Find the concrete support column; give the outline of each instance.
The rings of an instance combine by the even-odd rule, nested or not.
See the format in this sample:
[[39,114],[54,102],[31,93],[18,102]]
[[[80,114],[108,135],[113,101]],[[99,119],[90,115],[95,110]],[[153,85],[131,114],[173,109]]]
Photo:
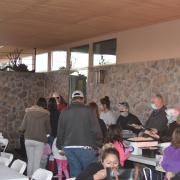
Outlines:
[[93,67],[93,44],[91,42],[89,45],[89,66],[87,67],[91,67],[89,68]]
[[52,52],[48,52],[48,72],[52,71],[51,70],[51,64]]
[[67,49],[67,55],[66,68],[68,71],[70,68],[70,64],[71,54],[70,49]]
[[36,72],[36,55],[37,51],[35,47],[34,49],[34,53],[32,55],[32,70],[35,70]]

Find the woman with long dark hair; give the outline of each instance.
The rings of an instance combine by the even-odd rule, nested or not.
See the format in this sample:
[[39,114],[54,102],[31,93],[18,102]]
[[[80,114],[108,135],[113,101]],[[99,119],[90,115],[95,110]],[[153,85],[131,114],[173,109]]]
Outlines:
[[102,119],[108,127],[110,125],[112,124],[116,124],[116,119],[113,113],[110,108],[110,101],[108,96],[103,97],[105,98],[100,99],[101,106],[100,107],[100,119]]
[[100,119],[99,114],[98,106],[95,102],[91,102],[90,104],[89,102],[89,106],[96,115],[98,119],[99,124],[103,135],[103,141],[105,139],[107,131],[107,129],[106,125],[102,119]]
[[58,110],[56,100],[55,98],[51,97],[48,102],[48,109],[50,113],[50,117],[51,131],[51,135],[53,138],[54,139],[57,135],[57,131],[58,121],[60,113]]
[[63,97],[56,92],[54,92],[52,97],[56,99],[57,107],[57,108],[59,112],[63,112],[67,107],[68,104],[67,103]]

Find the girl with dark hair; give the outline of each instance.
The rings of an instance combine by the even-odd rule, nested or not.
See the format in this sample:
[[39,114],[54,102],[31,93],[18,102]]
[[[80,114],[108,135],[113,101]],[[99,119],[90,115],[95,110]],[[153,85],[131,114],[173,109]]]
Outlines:
[[119,166],[119,154],[117,150],[115,148],[111,147],[104,147],[102,151],[100,162],[93,163],[88,166],[84,171],[80,173],[76,179],[77,180],[109,180],[107,168],[108,170],[109,168],[117,171]]
[[119,152],[120,159],[120,163],[121,167],[123,167],[125,162],[125,160],[127,160],[130,154],[133,150],[131,147],[125,149],[124,144],[123,146],[123,141],[122,137],[121,130],[117,125],[110,125],[108,129],[106,140],[106,143],[112,143],[114,148]]
[[47,104],[45,98],[39,98],[36,104],[36,105],[26,109],[24,118],[20,128],[20,131],[24,133],[25,139],[25,145],[27,156],[28,161],[27,170],[27,174],[30,178],[34,171],[40,167],[40,162],[44,147],[44,145],[47,141],[47,134],[50,134],[50,120],[49,113],[47,109]]
[[49,99],[48,104],[48,109],[50,113],[50,117],[51,131],[51,136],[53,137],[53,141],[54,139],[57,135],[57,131],[58,121],[60,113],[57,108],[57,106],[56,99],[52,97],[52,98]]
[[59,108],[60,112],[63,112],[67,106],[68,105],[64,98],[60,95],[59,98]]
[[103,97],[105,98],[100,99],[101,106],[100,107],[100,111],[101,111],[100,115],[100,119],[102,119],[108,127],[109,125],[113,124],[116,124],[116,119],[114,115],[110,109],[110,101],[108,96]]
[[168,179],[168,180],[172,178],[174,174],[176,174],[180,173],[180,127],[177,127],[174,131],[172,135],[171,145],[165,149],[164,153],[163,158],[162,164],[161,164],[163,168],[166,172],[166,179]]

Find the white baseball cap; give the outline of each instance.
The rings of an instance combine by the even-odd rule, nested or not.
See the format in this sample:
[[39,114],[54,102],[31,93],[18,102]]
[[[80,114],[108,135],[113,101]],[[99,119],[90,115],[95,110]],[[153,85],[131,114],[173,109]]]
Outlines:
[[84,96],[82,92],[82,91],[77,90],[72,93],[72,98],[79,97],[85,98],[84,97]]

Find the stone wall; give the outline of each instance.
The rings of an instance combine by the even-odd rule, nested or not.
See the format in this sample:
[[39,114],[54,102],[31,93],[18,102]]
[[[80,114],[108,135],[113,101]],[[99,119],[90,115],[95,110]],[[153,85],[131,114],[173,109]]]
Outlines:
[[[99,67],[94,68],[90,68],[90,71],[88,81],[88,90],[87,94],[88,102],[94,101],[99,103],[99,99],[107,95],[110,97],[113,111],[117,111],[116,105],[121,101],[128,101],[132,112],[138,116],[143,123],[146,119],[150,111],[149,105],[151,96],[156,93],[161,93],[166,99],[169,105],[180,103],[180,59],[170,59],[168,60],[163,60],[148,62],[108,66],[100,67],[106,70],[105,83],[103,84],[96,84],[95,73]],[[54,91],[56,91],[68,100],[68,71],[56,71],[56,72],[42,73],[28,73],[6,72],[0,72],[0,132],[10,140],[9,147],[19,147],[19,138],[18,129],[24,116],[25,108],[30,107],[36,101],[38,97],[43,96],[47,98],[51,96]]]
[[8,138],[10,142],[9,143],[8,148],[14,147],[18,147],[19,145],[19,135],[18,130],[23,118],[25,110],[26,107],[30,107],[36,101],[38,97],[44,96],[44,74],[27,73],[7,72],[0,72],[0,132],[2,132],[4,137]]
[[57,71],[46,73],[45,76],[45,97],[49,97],[52,96],[53,92],[57,92],[64,97],[67,102],[68,98],[69,87],[68,89],[69,84],[68,73],[68,72],[64,70],[59,70],[61,71]]
[[129,102],[131,110],[134,113],[139,117],[142,122],[145,122],[150,112],[150,99],[152,95],[158,93],[162,94],[165,98],[169,106],[180,103],[180,59],[170,59],[168,60],[162,60],[149,62],[126,64],[119,65],[102,67],[99,69],[103,69],[106,71],[105,82],[104,84],[97,84],[96,81],[95,72],[100,67],[90,69],[90,72],[88,88],[88,101],[95,100],[99,105],[99,99],[106,95],[110,97],[112,108],[115,111],[117,111],[117,106],[118,102],[123,101]]
[[67,101],[68,97],[68,76],[66,71],[55,71],[57,72],[43,73],[34,73],[0,72],[0,132],[2,132],[4,137],[8,138],[10,142],[9,143],[8,148],[15,148],[13,147],[19,148],[19,135],[18,130],[22,121],[23,117],[25,113],[25,108],[32,106],[36,101],[39,97],[43,97],[47,98],[51,96],[54,91],[59,92]]

